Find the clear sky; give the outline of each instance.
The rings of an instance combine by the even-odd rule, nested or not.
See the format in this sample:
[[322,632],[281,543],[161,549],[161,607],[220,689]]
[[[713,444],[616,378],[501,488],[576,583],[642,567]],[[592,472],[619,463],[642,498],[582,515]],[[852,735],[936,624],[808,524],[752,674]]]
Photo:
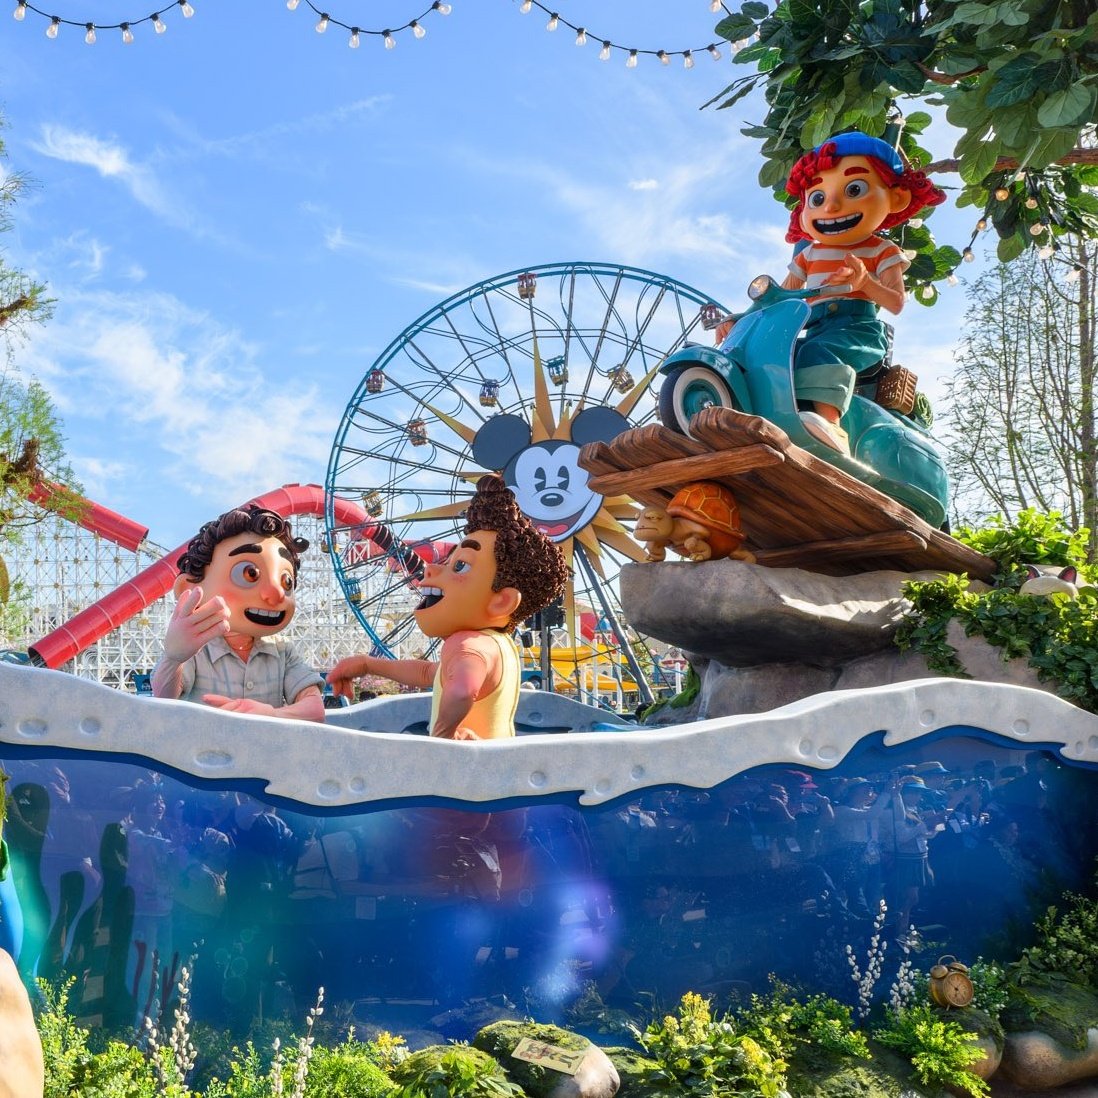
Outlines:
[[[47,39],[48,20],[29,10],[22,22],[0,9],[0,112],[6,120],[7,166],[37,180],[1,243],[15,263],[49,284],[57,315],[17,356],[21,366],[48,386],[63,418],[73,467],[91,497],[149,526],[152,539],[171,547],[187,539],[201,522],[252,495],[288,482],[322,482],[336,426],[357,384],[389,341],[437,301],[467,285],[509,270],[569,259],[627,263],[674,276],[735,307],[750,276],[765,270],[781,277],[788,258],[783,210],[757,184],[758,150],[738,128],[764,115],[757,99],[723,112],[699,107],[745,69],[699,51],[694,69],[645,57],[631,70],[621,52],[600,63],[598,38],[643,49],[703,47],[713,39],[709,0],[559,0],[560,16],[592,32],[583,48],[565,26],[549,34],[543,12],[521,13],[519,0],[453,0],[451,15],[427,12],[422,40],[405,30],[390,51],[375,37],[350,50],[346,30],[315,33],[316,16],[304,1],[292,12],[283,0],[194,0],[194,18],[166,10],[162,35],[143,22],[127,46],[117,30],[100,30],[93,46],[74,25]],[[932,311],[910,302],[897,325],[897,359],[915,370],[933,393],[949,370],[965,301],[959,285]],[[369,29],[400,25],[430,8],[430,0],[324,0],[334,18]],[[50,0],[50,13],[75,22],[119,23],[148,16],[148,0]],[[931,221],[941,243],[967,244],[972,213],[945,207]],[[946,155],[951,141],[942,135],[933,152]]]

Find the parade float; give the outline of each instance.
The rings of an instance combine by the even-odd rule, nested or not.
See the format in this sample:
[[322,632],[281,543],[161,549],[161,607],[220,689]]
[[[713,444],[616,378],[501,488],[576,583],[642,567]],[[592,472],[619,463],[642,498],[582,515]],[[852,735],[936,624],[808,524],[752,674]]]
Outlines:
[[[262,1035],[304,1019],[322,986],[326,1020],[376,1043],[398,1033],[415,1049],[471,1039],[530,1094],[690,1093],[682,1059],[724,1041],[723,1059],[749,1065],[726,1093],[775,1094],[786,1085],[785,1055],[803,1093],[829,1073],[870,1072],[850,1093],[929,1093],[952,1077],[927,1069],[921,1081],[886,1049],[917,1056],[921,1037],[877,1024],[873,1055],[856,1030],[893,998],[962,1050],[942,1063],[1042,1088],[1096,1075],[1095,951],[1064,944],[1088,924],[1098,842],[1098,717],[1061,697],[1041,670],[949,634],[971,680],[943,677],[932,658],[893,647],[913,604],[908,583],[965,573],[974,592],[997,582],[997,560],[941,531],[940,484],[918,508],[899,486],[902,470],[928,484],[930,443],[908,411],[859,405],[851,455],[796,438],[753,406],[707,398],[701,372],[718,364],[703,322],[727,311],[705,294],[648,272],[604,264],[562,264],[498,276],[446,301],[402,333],[363,377],[338,430],[324,488],[268,493],[263,504],[286,513],[324,506],[328,558],[374,656],[398,656],[415,637],[410,586],[455,540],[477,478],[499,470],[527,516],[562,546],[574,577],[557,610],[528,625],[547,689],[521,692],[513,740],[458,743],[428,737],[429,695],[398,695],[329,711],[323,727],[139,696],[60,672],[66,660],[170,590],[173,554],[31,647],[37,668],[0,664],[0,757],[9,777],[4,835],[10,859],[0,925],[24,979],[64,984],[77,1025],[117,1034],[151,1017],[165,1034],[182,994],[195,1032]],[[699,481],[720,486],[737,502],[735,531],[754,559],[649,560],[627,525]],[[635,684],[645,710],[656,700],[657,641],[688,654],[694,685],[639,724],[581,686],[607,676]],[[694,372],[675,387],[689,414],[656,420],[668,364]],[[787,342],[768,364],[771,395],[791,390],[791,318]],[[439,1052],[404,1069],[403,1082],[445,1076]],[[826,1047],[829,1032],[850,1056],[825,1070],[804,1049]],[[1008,966],[1022,966],[1013,999],[991,1002]],[[731,526],[730,511],[707,512],[692,495],[690,518]],[[971,1043],[944,1023],[983,1017]],[[1084,624],[1094,595],[1075,591]]]

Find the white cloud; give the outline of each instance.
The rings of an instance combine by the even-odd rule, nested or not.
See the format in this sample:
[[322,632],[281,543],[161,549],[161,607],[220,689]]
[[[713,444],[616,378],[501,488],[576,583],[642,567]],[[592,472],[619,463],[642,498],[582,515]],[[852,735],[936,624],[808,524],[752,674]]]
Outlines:
[[[143,486],[146,492],[208,496],[211,513],[280,484],[313,480],[326,461],[338,411],[314,385],[271,380],[259,348],[168,294],[92,294],[69,290],[63,296],[64,309],[30,346],[26,369],[43,380],[62,413],[67,427],[102,438],[103,452],[86,454],[73,464],[77,475],[90,485],[124,473],[131,486],[139,478],[156,478]],[[128,469],[115,457],[118,449],[151,451],[141,469]]]
[[628,184],[629,189],[635,191],[644,191],[655,190],[659,188],[659,182],[653,178],[649,178],[638,180],[630,180]]

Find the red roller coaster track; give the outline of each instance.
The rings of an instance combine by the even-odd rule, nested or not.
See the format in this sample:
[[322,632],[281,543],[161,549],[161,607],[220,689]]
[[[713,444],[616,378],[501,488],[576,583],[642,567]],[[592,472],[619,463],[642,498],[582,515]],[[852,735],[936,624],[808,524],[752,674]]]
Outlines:
[[[36,665],[55,669],[171,591],[177,572],[176,561],[188,546],[184,543],[35,643],[27,651]],[[347,528],[350,539],[370,542],[377,552],[397,559],[411,573],[421,573],[423,561],[437,561],[449,543],[428,542],[421,545],[399,542],[385,524],[375,521],[359,505],[336,498],[333,508],[337,525]],[[148,529],[100,505],[85,499],[71,517],[79,525],[127,549],[136,551],[147,535]],[[318,485],[289,484],[257,496],[246,502],[273,510],[282,515],[308,514],[320,517],[325,513],[324,489]],[[62,503],[71,503],[71,494],[44,480],[37,485],[29,498],[40,505],[63,514]]]

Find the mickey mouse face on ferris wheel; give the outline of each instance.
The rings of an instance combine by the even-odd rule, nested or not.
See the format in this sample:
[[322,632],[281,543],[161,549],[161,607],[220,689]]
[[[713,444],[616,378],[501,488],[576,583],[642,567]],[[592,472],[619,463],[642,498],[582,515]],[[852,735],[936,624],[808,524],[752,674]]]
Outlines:
[[587,473],[578,463],[581,445],[595,441],[610,441],[629,428],[629,421],[613,408],[596,407],[582,410],[571,423],[571,440],[549,440],[533,443],[530,425],[520,416],[505,414],[493,416],[482,425],[472,443],[472,456],[483,467],[501,471],[506,484],[514,494],[520,508],[533,524],[554,542],[564,541],[588,525],[602,506],[603,498],[589,487]]

